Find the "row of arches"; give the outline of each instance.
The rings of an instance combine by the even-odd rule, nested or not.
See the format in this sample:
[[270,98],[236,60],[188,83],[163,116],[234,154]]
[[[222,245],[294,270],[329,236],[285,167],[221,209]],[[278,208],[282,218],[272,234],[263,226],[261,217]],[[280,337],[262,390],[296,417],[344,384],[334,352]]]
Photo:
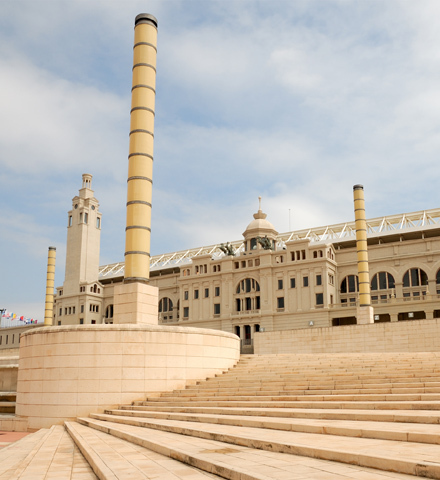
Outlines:
[[[419,268],[411,268],[405,272],[402,278],[402,282],[403,288],[407,288],[423,286],[428,286],[428,276],[424,270]],[[395,288],[395,280],[392,274],[385,272],[379,272],[372,277],[370,286],[372,291],[381,290],[389,290]],[[358,275],[348,275],[342,280],[340,290],[341,294],[358,292],[359,284]],[[440,268],[436,275],[436,284],[440,284]]]

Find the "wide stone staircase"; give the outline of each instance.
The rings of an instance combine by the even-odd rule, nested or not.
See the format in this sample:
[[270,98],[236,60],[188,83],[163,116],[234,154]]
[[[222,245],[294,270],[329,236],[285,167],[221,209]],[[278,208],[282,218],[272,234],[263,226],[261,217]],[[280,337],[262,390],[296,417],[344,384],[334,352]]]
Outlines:
[[305,479],[328,480],[344,479],[379,480],[421,477],[440,479],[440,353],[418,353],[242,356],[237,366],[226,373],[180,390],[82,418],[32,434],[0,451],[0,479],[153,479],[172,479],[227,478],[233,480],[300,480]]

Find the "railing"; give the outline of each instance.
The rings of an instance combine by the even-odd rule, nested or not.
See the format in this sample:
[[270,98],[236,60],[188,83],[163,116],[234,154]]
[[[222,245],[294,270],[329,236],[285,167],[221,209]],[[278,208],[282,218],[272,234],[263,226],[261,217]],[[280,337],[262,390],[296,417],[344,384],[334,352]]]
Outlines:
[[232,313],[234,314],[232,315],[240,315],[238,316],[245,315],[256,315],[261,313],[261,310],[259,309],[255,310],[246,310]]
[[[440,299],[440,294],[425,294],[420,290],[420,295],[414,295],[415,290],[412,290],[407,293],[411,293],[411,296],[399,297],[390,297],[384,298],[372,299],[371,304],[374,305],[401,304],[408,302],[438,302]],[[357,297],[355,301],[349,301],[342,303],[338,303],[330,304],[327,306],[331,309],[337,309],[341,308],[354,307],[358,306],[358,300]]]

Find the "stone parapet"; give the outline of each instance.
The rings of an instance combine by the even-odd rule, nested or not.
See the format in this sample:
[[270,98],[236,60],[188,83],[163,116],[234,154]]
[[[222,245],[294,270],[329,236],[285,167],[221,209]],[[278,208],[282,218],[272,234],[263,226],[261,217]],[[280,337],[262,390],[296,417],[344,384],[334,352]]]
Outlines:
[[320,353],[348,353],[389,352],[428,352],[440,351],[440,318],[429,320],[418,320],[356,325],[288,330],[256,333],[254,341],[254,353],[259,355],[297,353],[307,354]]
[[227,332],[184,327],[168,327],[149,325],[81,325],[70,326],[47,327],[27,332],[21,337],[16,409],[17,415],[28,419],[28,429],[43,428],[96,411],[100,411],[137,400],[142,400],[149,396],[180,388],[223,372],[234,366],[239,358],[239,338]]

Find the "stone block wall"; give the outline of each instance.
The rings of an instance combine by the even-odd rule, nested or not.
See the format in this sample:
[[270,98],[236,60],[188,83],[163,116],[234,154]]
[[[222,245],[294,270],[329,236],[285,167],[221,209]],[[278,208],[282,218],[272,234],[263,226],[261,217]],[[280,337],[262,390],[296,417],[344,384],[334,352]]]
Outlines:
[[223,372],[234,366],[239,358],[239,339],[235,335],[225,332],[192,328],[145,325],[82,325],[78,326],[47,327],[25,333],[21,339],[17,393],[16,415],[28,418],[28,429],[42,428],[94,412],[145,399],[145,397],[180,388]]
[[432,319],[430,320],[419,320],[343,326],[300,329],[256,333],[254,341],[254,353],[260,355],[273,354],[302,353],[306,354],[317,353],[330,353],[397,352],[419,352],[440,351],[440,319]]

